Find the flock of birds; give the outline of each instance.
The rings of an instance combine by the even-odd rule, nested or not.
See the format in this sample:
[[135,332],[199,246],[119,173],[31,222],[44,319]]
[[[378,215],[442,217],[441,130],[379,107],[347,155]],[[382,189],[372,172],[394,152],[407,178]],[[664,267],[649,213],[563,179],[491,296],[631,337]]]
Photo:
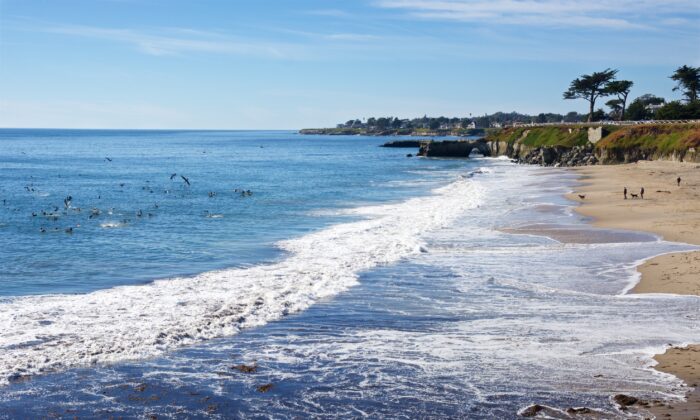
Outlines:
[[[88,220],[97,219],[104,214],[111,215],[118,214],[114,208],[102,209],[94,207],[84,211],[81,207],[72,205],[74,199],[72,195],[68,195],[63,200],[63,209],[60,209],[58,205],[52,205],[48,210],[32,211],[31,218],[41,218],[51,222],[58,222],[62,217],[81,214],[85,213],[88,214]],[[57,232],[63,231],[68,234],[74,233],[74,228],[78,228],[82,225],[78,223],[71,226],[61,228],[57,227],[48,228],[42,225],[39,229],[39,233],[46,233],[50,231]],[[155,216],[154,212],[145,211],[139,208],[135,213],[135,218],[150,218]],[[231,191],[243,197],[248,197],[254,195],[251,190],[237,188]],[[31,183],[23,188],[25,191],[33,194],[39,193],[38,188]],[[183,185],[187,188],[191,187],[191,182],[189,178],[183,175],[179,175],[183,182]],[[127,218],[123,218],[118,225],[123,226],[128,224],[132,221]],[[141,189],[150,193],[154,193],[154,189],[150,186],[143,186]],[[207,195],[210,199],[216,197],[217,193],[213,191],[209,191]],[[224,217],[221,215],[214,215],[206,211],[206,217]],[[179,174],[173,172],[169,177],[172,182]],[[2,199],[3,207],[8,207],[9,203],[7,199]],[[152,206],[153,211],[160,208],[159,203],[154,203]],[[170,194],[172,190],[164,189],[163,194]],[[107,224],[102,227],[114,227],[118,224]],[[113,158],[105,157],[106,162],[112,162]],[[127,184],[119,183],[121,189]],[[13,211],[20,212],[20,208],[14,208]],[[98,200],[102,198],[99,194]],[[150,180],[145,182],[149,184]]]

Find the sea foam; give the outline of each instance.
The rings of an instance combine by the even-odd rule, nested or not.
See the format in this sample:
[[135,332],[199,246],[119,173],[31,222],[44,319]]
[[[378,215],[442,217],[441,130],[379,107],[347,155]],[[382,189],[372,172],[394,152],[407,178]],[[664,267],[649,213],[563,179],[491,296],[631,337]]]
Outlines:
[[172,349],[214,338],[235,334],[243,328],[258,326],[308,307],[320,299],[330,297],[357,284],[359,272],[379,265],[392,263],[425,249],[422,238],[425,232],[447,226],[465,211],[480,204],[483,194],[480,184],[472,180],[461,179],[433,191],[432,195],[414,198],[395,204],[357,208],[348,212],[361,216],[362,220],[339,224],[277,245],[289,253],[283,260],[273,264],[208,272],[193,277],[164,279],[145,285],[117,287],[79,295],[47,295],[12,298],[0,304],[0,383],[7,383],[13,376],[45,372],[98,363],[109,363],[156,356]]

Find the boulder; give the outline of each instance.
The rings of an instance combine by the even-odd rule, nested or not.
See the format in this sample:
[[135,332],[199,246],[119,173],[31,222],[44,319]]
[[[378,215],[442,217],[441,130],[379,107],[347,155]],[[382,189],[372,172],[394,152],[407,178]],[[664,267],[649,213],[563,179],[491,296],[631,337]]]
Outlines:
[[623,409],[627,407],[635,404],[639,401],[637,398],[623,394],[618,394],[613,397],[613,401],[617,404]]
[[534,417],[539,413],[545,409],[544,407],[538,404],[534,404],[530,406],[529,406],[522,410],[521,410],[519,414],[523,417]]

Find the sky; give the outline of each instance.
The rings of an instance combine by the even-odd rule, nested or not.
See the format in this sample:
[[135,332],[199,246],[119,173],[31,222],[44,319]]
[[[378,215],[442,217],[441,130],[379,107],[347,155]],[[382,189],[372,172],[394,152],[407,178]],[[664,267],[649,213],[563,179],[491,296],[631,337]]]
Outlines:
[[427,116],[469,117],[498,111],[536,114],[542,112],[587,112],[587,102],[561,99],[571,80],[581,75],[610,68],[619,69],[618,78],[635,81],[630,98],[650,93],[669,99],[680,99],[669,76],[681,65],[700,66],[700,0],[189,0],[0,0],[0,127],[87,128],[292,129],[331,126],[350,119],[386,116],[405,118]]

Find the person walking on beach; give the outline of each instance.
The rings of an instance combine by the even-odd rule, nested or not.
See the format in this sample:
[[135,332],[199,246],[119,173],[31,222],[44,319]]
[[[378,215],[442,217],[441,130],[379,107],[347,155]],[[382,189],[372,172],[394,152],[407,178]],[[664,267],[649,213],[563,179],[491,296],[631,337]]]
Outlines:
[[625,201],[627,198],[627,187],[624,187],[624,191],[623,192]]
[[681,181],[681,177],[679,176],[677,179],[677,186],[680,186]]
[[640,194],[641,199],[645,198],[644,197],[644,187],[641,187]]

